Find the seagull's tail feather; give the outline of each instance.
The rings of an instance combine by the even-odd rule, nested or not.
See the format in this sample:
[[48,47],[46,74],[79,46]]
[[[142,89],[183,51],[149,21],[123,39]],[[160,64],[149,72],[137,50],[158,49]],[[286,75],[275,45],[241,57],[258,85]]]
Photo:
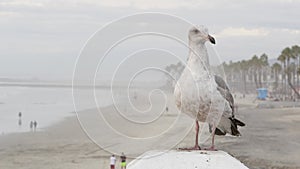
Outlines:
[[246,124],[241,121],[233,117],[229,118],[231,125],[230,130],[231,130],[230,134],[234,136],[241,136],[240,132],[238,130],[238,126],[246,126],[244,125]]
[[239,131],[238,130],[238,126],[237,128],[238,124],[236,123],[236,119],[232,118],[229,118],[229,119],[231,123],[231,125],[230,130],[231,130],[230,134],[234,136],[240,136],[241,135]]
[[224,132],[218,128],[216,128],[215,133],[217,135],[226,135],[226,132]]
[[[215,134],[218,135],[226,135],[224,134],[228,133],[234,136],[241,136],[240,132],[238,130],[238,126],[245,126],[245,124],[239,120],[232,117],[228,118],[221,118],[221,120],[218,126],[215,131]],[[212,132],[211,127],[210,125],[209,127],[209,131]]]
[[235,123],[239,126],[244,127],[242,126],[246,126],[244,125],[246,124],[241,121],[237,119],[233,118],[234,122]]
[[[217,127],[215,130],[215,134],[218,135],[226,135],[226,132],[221,129]],[[209,132],[212,133],[212,127],[213,126],[209,125]]]

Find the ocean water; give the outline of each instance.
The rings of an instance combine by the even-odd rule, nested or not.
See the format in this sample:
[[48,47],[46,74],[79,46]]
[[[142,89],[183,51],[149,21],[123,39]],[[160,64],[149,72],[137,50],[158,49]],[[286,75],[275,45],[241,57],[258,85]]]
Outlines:
[[[0,136],[10,133],[17,132],[30,132],[30,121],[37,121],[38,125],[37,130],[42,130],[46,127],[56,123],[57,122],[64,119],[65,117],[74,115],[75,108],[74,107],[71,88],[37,87],[17,87],[0,87]],[[76,105],[76,110],[78,111],[90,108],[95,108],[96,106],[95,102],[91,102],[89,97],[91,97],[91,89],[81,89],[78,90],[80,97],[82,97],[80,105]],[[112,102],[109,96],[110,95],[110,91],[106,89],[96,89],[97,96],[101,96],[102,100],[98,104],[100,107],[109,106]],[[21,120],[18,116],[19,112],[23,113],[22,114]]]

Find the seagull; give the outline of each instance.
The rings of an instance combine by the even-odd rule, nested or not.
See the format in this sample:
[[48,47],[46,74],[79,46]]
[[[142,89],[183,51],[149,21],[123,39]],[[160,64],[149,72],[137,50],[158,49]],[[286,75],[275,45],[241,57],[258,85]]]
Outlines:
[[215,135],[226,135],[226,133],[236,136],[240,136],[241,134],[238,130],[238,126],[246,126],[243,122],[235,118],[234,113],[234,99],[226,83],[223,78],[210,72],[209,58],[205,44],[208,41],[214,44],[216,43],[215,39],[208,33],[208,29],[204,26],[195,26],[190,29],[188,34],[189,42],[189,54],[186,66],[176,84],[174,91],[175,102],[178,109],[183,113],[188,115],[195,120],[196,138],[194,147],[183,149],[186,150],[201,150],[198,142],[199,126],[199,122],[207,122],[209,126],[209,130],[212,134],[212,142],[211,147],[205,150],[216,150],[214,144],[214,139]]

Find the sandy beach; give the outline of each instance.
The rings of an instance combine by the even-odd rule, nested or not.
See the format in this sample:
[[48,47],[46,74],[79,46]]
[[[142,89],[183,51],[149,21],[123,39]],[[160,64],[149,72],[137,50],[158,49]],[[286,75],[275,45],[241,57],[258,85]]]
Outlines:
[[[300,149],[300,135],[299,131],[300,125],[300,108],[294,107],[264,108],[257,108],[257,104],[264,104],[268,103],[259,101],[253,102],[253,97],[249,97],[245,99],[237,99],[238,105],[238,112],[237,116],[245,122],[247,126],[241,129],[242,137],[237,138],[233,137],[216,137],[216,144],[217,148],[227,152],[243,162],[247,166],[252,169],[270,168],[275,169],[300,169],[300,163],[299,159]],[[98,139],[91,140],[82,129],[74,112],[74,115],[66,118],[50,127],[44,129],[38,132],[31,132],[11,134],[0,136],[0,168],[7,169],[30,169],[34,168],[53,169],[79,168],[90,169],[109,168],[109,158],[111,153],[104,150],[98,145],[93,142]],[[153,121],[154,125],[149,128],[145,127],[134,133],[136,137],[145,137],[159,133],[176,119],[178,111],[174,106],[172,95],[169,94],[167,104],[170,110],[159,116],[161,120]],[[128,153],[128,157],[138,155],[133,153],[149,149],[157,149],[162,148],[159,143],[161,138],[150,143],[144,147],[140,147],[132,145],[124,146],[122,140],[118,138],[114,138],[114,142],[120,143],[117,145],[111,145],[111,150],[123,151],[126,153],[135,148],[132,154]],[[117,109],[113,105],[102,109],[102,113],[107,115],[106,119],[113,124],[114,128],[122,132],[133,130],[132,126],[123,125],[122,116],[117,116]],[[193,145],[194,137],[193,127],[181,143],[175,145],[176,131],[181,130],[180,125],[177,125],[174,130],[164,135],[175,142],[169,141],[173,149],[187,145]],[[90,121],[92,127],[95,122],[96,109],[90,109],[78,113],[81,121]],[[150,105],[146,98],[141,97],[136,100],[140,109],[146,108]],[[157,111],[160,107],[161,99],[153,97],[152,107],[153,111]],[[103,138],[103,145],[110,141],[105,139],[113,136],[109,134],[100,134],[99,139]],[[94,127],[95,133],[106,132],[101,128]],[[209,139],[203,146],[207,146],[211,143]],[[132,131],[124,134],[131,135]],[[117,168],[120,168],[118,160]],[[284,104],[279,102],[273,104]],[[131,111],[125,107],[129,113]],[[133,158],[129,158],[129,163],[132,159]],[[96,124],[101,127],[102,124]]]

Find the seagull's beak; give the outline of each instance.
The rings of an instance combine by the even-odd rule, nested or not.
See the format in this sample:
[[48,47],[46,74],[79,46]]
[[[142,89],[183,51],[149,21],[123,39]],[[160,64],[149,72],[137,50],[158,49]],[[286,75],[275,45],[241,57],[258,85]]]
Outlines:
[[208,37],[209,41],[213,44],[216,44],[216,42],[214,38],[215,37],[213,37],[210,35],[208,35]]

